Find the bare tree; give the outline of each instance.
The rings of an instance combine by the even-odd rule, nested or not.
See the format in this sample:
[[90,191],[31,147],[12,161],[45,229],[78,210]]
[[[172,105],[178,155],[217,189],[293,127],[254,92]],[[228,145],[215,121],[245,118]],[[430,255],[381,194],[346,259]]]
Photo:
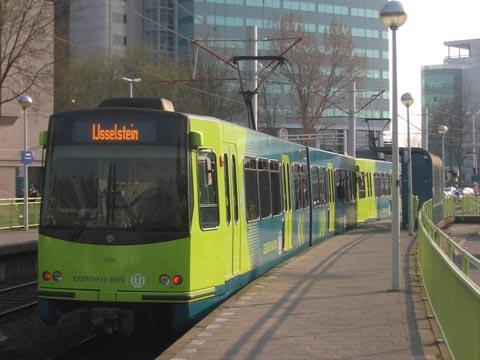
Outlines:
[[192,99],[191,105],[194,112],[218,117],[227,120],[234,120],[240,122],[244,116],[244,106],[238,94],[238,82],[229,80],[234,78],[236,74],[233,70],[212,56],[207,55],[199,57],[196,67],[196,78],[198,81],[191,83],[192,87],[196,89],[195,95]]
[[[280,38],[290,38],[295,37],[304,39],[286,55],[291,65],[282,67],[282,72],[295,93],[298,117],[304,133],[309,134],[316,133],[316,129],[321,125],[322,116],[328,107],[339,107],[346,109],[345,96],[350,89],[353,82],[362,79],[364,75],[366,62],[365,58],[354,54],[351,38],[343,25],[336,21],[331,22],[326,33],[319,42],[313,32],[307,31],[300,16],[288,15],[275,23],[275,34]],[[275,46],[277,54],[282,51],[281,43],[277,42]]]
[[38,0],[1,0],[0,6],[0,106],[15,99],[31,89],[34,85],[40,88],[51,82],[45,80],[51,77],[53,60],[53,6],[50,1]]

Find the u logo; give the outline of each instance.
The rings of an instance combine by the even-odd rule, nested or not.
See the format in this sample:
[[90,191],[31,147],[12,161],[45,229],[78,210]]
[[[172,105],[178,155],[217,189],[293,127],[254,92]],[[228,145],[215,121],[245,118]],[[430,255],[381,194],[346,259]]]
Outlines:
[[130,279],[130,281],[131,285],[135,288],[142,288],[145,284],[146,281],[144,276],[141,274],[140,274],[136,273],[138,274],[133,274]]

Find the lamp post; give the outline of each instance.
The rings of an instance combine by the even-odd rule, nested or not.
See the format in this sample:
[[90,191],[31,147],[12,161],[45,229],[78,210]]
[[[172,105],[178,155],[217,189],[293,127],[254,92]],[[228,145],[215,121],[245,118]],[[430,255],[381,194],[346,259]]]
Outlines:
[[133,83],[136,83],[141,82],[141,78],[134,78],[122,77],[122,80],[129,82],[129,97],[132,98],[133,98]]
[[393,191],[392,196],[392,231],[392,289],[397,291],[401,289],[400,251],[400,221],[399,217],[400,213],[399,204],[399,160],[398,137],[398,110],[397,87],[397,69],[396,46],[396,30],[405,23],[407,19],[407,15],[403,8],[402,4],[398,1],[389,1],[384,5],[380,11],[380,18],[384,25],[392,30],[392,168]]
[[[24,226],[24,230],[28,231],[29,227],[28,212],[28,165],[25,156],[22,156],[22,160],[24,168],[24,188],[23,192],[24,202],[23,214]],[[22,95],[17,99],[23,111],[24,119],[24,145],[23,150],[26,155],[28,144],[28,134],[27,113],[27,109],[31,106],[33,101],[31,97],[27,95]]]
[[410,106],[414,103],[414,100],[410,93],[404,93],[401,98],[402,103],[407,109],[407,138],[408,156],[408,160],[407,164],[408,168],[408,232],[411,237],[413,234],[413,192],[412,169],[412,155],[411,150],[410,127],[409,110]]
[[444,140],[445,136],[448,131],[448,127],[444,125],[440,125],[438,128],[438,133],[441,135],[442,139],[441,144],[442,148],[441,152],[442,156],[442,192],[445,187],[445,159],[444,154],[445,156],[444,147]]

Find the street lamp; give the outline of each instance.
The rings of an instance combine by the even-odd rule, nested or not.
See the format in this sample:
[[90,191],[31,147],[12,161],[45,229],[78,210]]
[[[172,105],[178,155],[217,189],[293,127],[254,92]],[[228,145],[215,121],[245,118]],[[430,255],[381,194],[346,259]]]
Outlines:
[[400,221],[399,216],[400,212],[399,205],[399,160],[398,137],[398,110],[397,87],[397,69],[396,46],[396,30],[405,23],[407,16],[400,1],[389,1],[384,5],[380,11],[380,18],[384,25],[392,30],[392,167],[393,165],[392,174],[393,185],[392,202],[392,267],[392,289],[397,291],[401,289],[400,252]]
[[411,142],[410,135],[410,127],[409,110],[410,106],[414,103],[414,100],[410,93],[404,93],[401,98],[402,103],[407,109],[407,138],[408,156],[408,160],[407,164],[408,168],[408,231],[410,236],[414,235],[413,234],[413,197],[412,164]]
[[445,136],[448,131],[448,127],[444,125],[440,125],[438,128],[438,132],[442,138],[442,143],[441,141],[442,151],[441,150],[442,157],[442,191],[444,191],[445,185],[445,159],[444,154],[445,156],[444,149],[444,140]]
[[23,215],[24,225],[24,230],[28,231],[29,226],[28,213],[28,166],[26,156],[28,143],[28,136],[27,113],[27,109],[31,106],[33,101],[31,97],[27,95],[22,95],[17,99],[23,111],[24,119],[24,150],[22,158],[24,169],[24,189],[23,193],[24,201]]
[[141,78],[134,78],[122,77],[122,80],[129,82],[129,97],[132,98],[133,98],[133,83],[136,83],[141,82]]

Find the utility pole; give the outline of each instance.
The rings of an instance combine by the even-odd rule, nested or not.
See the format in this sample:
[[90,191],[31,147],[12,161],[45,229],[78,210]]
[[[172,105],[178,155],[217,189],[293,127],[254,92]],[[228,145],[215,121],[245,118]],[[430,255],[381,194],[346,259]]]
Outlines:
[[356,157],[356,83],[355,81],[351,84],[351,88],[349,94],[349,119],[347,139],[347,154],[353,157]]
[[[247,61],[246,69],[247,76],[246,83],[246,89],[252,91],[257,89],[257,84],[258,80],[257,73],[257,60]],[[258,56],[257,41],[257,26],[247,26],[247,53],[251,56]],[[254,94],[252,98],[252,110],[254,117],[255,125],[255,129],[258,129],[258,116],[257,94]]]

